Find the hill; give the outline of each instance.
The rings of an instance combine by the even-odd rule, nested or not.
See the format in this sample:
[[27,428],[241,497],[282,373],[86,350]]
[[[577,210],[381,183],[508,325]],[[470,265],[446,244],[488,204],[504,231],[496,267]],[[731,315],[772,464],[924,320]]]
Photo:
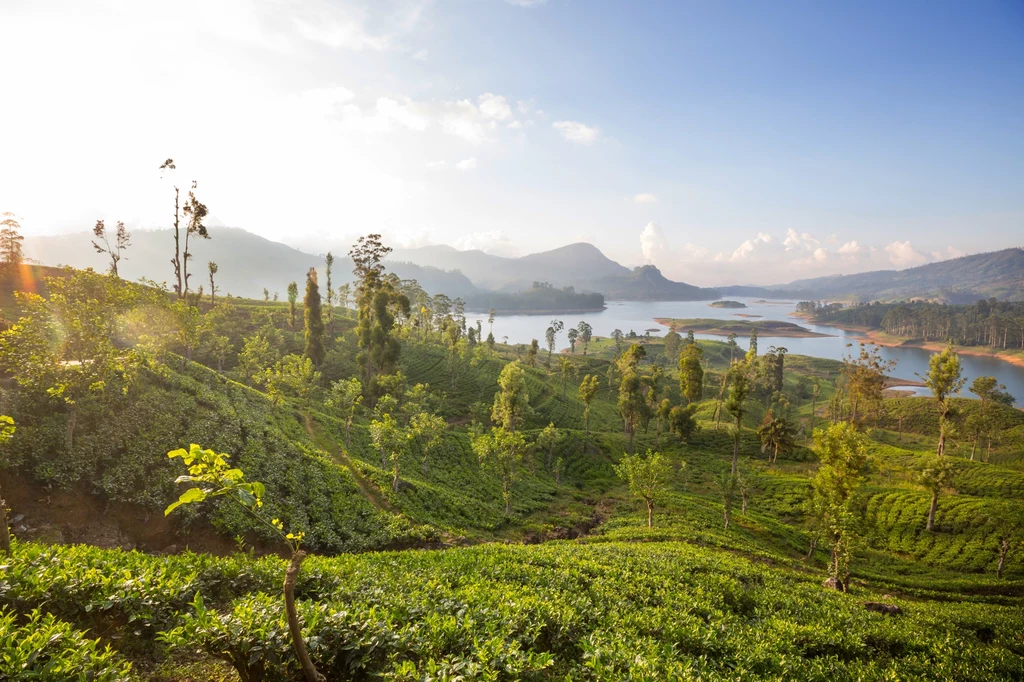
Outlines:
[[679,282],[675,282],[664,277],[658,268],[652,265],[644,265],[636,268],[626,276],[610,276],[584,282],[584,286],[603,292],[608,299],[615,300],[678,301],[711,300],[719,298],[719,292],[714,289],[702,288]]
[[752,296],[770,296],[818,300],[847,300],[857,302],[922,299],[948,303],[970,303],[991,297],[1007,301],[1024,301],[1024,248],[1011,248],[1000,251],[972,255],[901,270],[882,270],[849,275],[837,275],[799,280],[774,287],[728,287],[721,289],[725,294]]
[[[211,228],[212,239],[195,241],[190,288],[194,289],[205,283],[208,290],[207,261],[214,261],[220,267],[215,281],[222,294],[262,299],[264,288],[285,298],[289,282],[300,281],[310,267],[315,267],[322,273],[324,265],[323,256],[306,253],[239,228]],[[137,230],[132,233],[131,244],[119,266],[121,276],[130,281],[143,277],[158,281],[171,278],[172,270],[169,261],[174,246],[171,229]],[[105,254],[97,254],[91,245],[92,232],[82,232],[55,236],[26,237],[24,247],[26,256],[48,266],[67,265],[104,271],[108,264]],[[390,269],[403,279],[416,279],[426,291],[468,298],[479,292],[467,277],[458,273],[407,263],[393,263]],[[342,252],[337,255],[332,278],[337,286],[352,280],[352,261]]]

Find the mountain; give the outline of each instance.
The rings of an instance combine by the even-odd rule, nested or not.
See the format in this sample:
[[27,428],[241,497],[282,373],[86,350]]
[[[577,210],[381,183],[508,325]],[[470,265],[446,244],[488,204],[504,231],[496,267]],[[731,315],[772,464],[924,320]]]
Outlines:
[[496,256],[479,250],[460,251],[450,246],[437,245],[408,249],[395,249],[389,260],[410,262],[447,270],[457,270],[469,278],[476,286],[501,291],[517,291],[529,288],[533,282],[547,282],[557,287],[574,286],[578,289],[585,289],[584,282],[611,276],[628,276],[629,269],[608,258],[596,247],[587,243],[574,243],[560,248],[516,258]]
[[671,300],[675,301],[712,300],[720,298],[720,293],[717,289],[703,288],[670,280],[664,277],[658,268],[652,265],[644,265],[636,268],[626,276],[607,276],[590,282],[587,286],[603,292],[608,300]]
[[[323,256],[306,253],[237,228],[211,228],[211,239],[189,243],[194,256],[190,266],[190,288],[195,289],[202,284],[208,285],[207,263],[212,260],[220,266],[215,279],[220,293],[261,299],[265,288],[284,297],[290,281],[302,283],[309,268],[316,267],[322,276],[324,264]],[[170,262],[174,243],[171,229],[137,230],[132,233],[131,244],[119,265],[120,274],[125,279],[136,280],[141,277],[170,282],[173,272]],[[24,245],[25,255],[45,265],[71,265],[78,268],[107,269],[108,261],[105,254],[97,254],[90,243],[93,238],[91,231],[56,236],[26,237]],[[480,293],[471,281],[462,274],[409,263],[391,263],[388,268],[404,279],[416,279],[427,292],[467,298]],[[352,280],[352,261],[345,255],[336,259],[332,277],[336,286]]]
[[784,292],[804,298],[825,299],[850,299],[858,301],[891,301],[918,298],[954,303],[972,303],[981,298],[994,297],[1003,300],[1024,301],[1024,248],[1011,248],[1000,251],[972,255],[901,270],[886,270],[847,275],[838,275],[793,281],[780,287],[771,287],[775,295]]

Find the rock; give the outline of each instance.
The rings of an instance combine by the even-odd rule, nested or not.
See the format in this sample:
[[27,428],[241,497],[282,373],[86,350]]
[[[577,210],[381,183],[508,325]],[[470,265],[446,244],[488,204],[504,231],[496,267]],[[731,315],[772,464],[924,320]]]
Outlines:
[[10,520],[10,525],[15,526],[21,523],[25,518],[24,514],[19,514],[15,516]]
[[839,581],[833,577],[829,577],[822,583],[822,587],[829,589],[842,591],[843,587],[841,581]]
[[892,604],[888,604],[880,602],[865,602],[865,610],[881,613],[887,615],[900,615],[903,613],[901,608],[899,606]]

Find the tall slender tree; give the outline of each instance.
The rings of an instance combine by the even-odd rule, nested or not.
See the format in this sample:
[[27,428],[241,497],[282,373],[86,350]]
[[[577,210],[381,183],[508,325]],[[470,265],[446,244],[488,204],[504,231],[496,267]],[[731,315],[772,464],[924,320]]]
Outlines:
[[103,220],[97,220],[96,224],[93,229],[93,234],[97,239],[102,240],[102,244],[95,240],[92,241],[92,245],[97,253],[106,253],[110,259],[110,273],[115,277],[119,277],[118,264],[123,256],[122,252],[130,245],[130,234],[122,221],[118,221],[115,231],[113,244],[111,243]]
[[315,367],[319,368],[322,364],[325,356],[324,335],[324,324],[322,319],[321,300],[318,283],[316,268],[310,268],[307,274],[304,302],[304,326],[305,348],[304,355],[312,361]]
[[687,404],[699,401],[702,396],[704,370],[701,365],[703,351],[696,343],[685,347],[679,357],[678,363],[679,369],[679,383],[681,395],[685,398]]
[[17,217],[11,212],[0,213],[0,262],[7,269],[16,267],[21,264],[24,259],[22,245],[24,238],[21,234],[21,225]]
[[929,510],[925,529],[931,533],[934,529],[934,523],[938,500],[941,491],[952,483],[954,472],[952,464],[948,459],[936,456],[922,468],[919,477],[919,483],[931,493]]
[[332,285],[332,270],[335,259],[332,253],[328,252],[325,258],[326,298],[327,309],[326,320],[328,336],[329,341],[334,339],[334,318],[335,292]]
[[552,355],[556,345],[557,337],[564,327],[564,323],[559,320],[552,320],[549,326],[545,332],[545,337],[549,353],[547,366],[550,368]]
[[219,267],[217,263],[209,260],[208,265],[208,269],[210,288],[211,306],[214,306],[216,301],[215,296],[218,287],[215,284],[215,275],[219,272]]
[[932,355],[929,362],[929,369],[924,379],[927,386],[931,389],[939,414],[939,436],[936,455],[940,456],[944,455],[946,439],[951,427],[950,420],[950,414],[952,409],[951,400],[952,395],[959,393],[966,381],[962,376],[962,371],[959,357],[950,343],[942,352]]
[[578,397],[584,405],[585,438],[589,438],[589,430],[591,407],[593,401],[596,396],[599,386],[599,380],[596,374],[592,375],[588,374],[583,379],[578,390]]
[[529,403],[529,395],[526,382],[525,372],[518,360],[506,364],[500,373],[498,381],[499,389],[495,396],[491,416],[492,421],[500,424],[504,430],[513,433],[523,424],[525,420],[532,412]]
[[289,325],[293,332],[295,328],[298,294],[298,287],[297,282],[293,282],[289,283],[287,289],[287,295],[289,307]]
[[745,403],[749,392],[748,373],[748,367],[746,361],[735,361],[729,369],[729,394],[724,407],[735,417],[734,443],[732,461],[732,474],[736,474],[738,463],[738,456],[739,444],[742,426],[742,420],[746,410]]

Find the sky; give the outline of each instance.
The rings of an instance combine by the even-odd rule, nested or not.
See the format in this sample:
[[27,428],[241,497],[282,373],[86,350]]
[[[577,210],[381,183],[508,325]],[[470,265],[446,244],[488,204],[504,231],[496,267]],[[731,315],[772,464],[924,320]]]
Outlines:
[[[346,247],[359,235],[377,231],[397,247],[441,243],[517,256],[584,240],[626,265],[656,264],[668,277],[697,284],[773,284],[816,275],[908,267],[961,255],[1024,245],[1024,4],[1018,1],[784,2],[597,0],[152,0],[0,0],[0,210],[20,215],[27,236],[86,230],[99,218],[139,228],[167,227],[172,220],[174,183],[187,190],[193,180],[216,225],[236,226],[315,253]],[[157,170],[168,156],[177,162],[174,174]]]

